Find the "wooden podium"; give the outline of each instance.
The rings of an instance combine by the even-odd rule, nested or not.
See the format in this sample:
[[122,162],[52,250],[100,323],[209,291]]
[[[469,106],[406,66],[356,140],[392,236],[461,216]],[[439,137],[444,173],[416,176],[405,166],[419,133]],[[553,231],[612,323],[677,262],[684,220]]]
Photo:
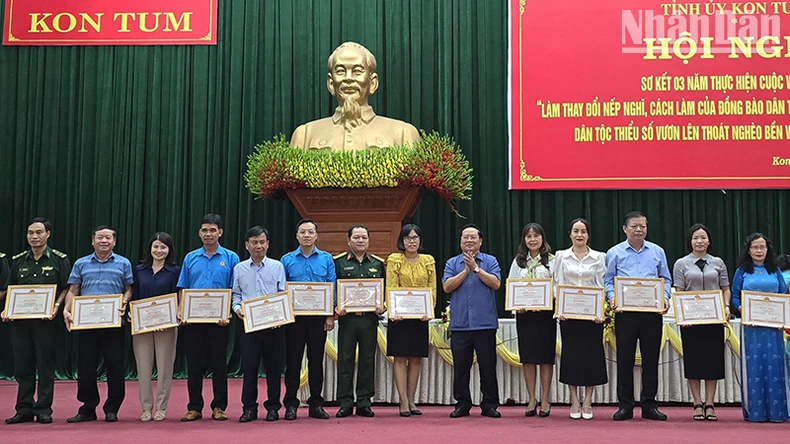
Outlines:
[[286,190],[286,194],[302,217],[314,220],[318,225],[318,244],[320,249],[335,254],[348,251],[348,228],[354,224],[363,224],[369,229],[370,237],[369,252],[385,258],[391,253],[398,251],[397,246],[398,238],[402,225],[410,220],[422,200],[421,188],[357,188],[351,189],[323,188],[315,189]]

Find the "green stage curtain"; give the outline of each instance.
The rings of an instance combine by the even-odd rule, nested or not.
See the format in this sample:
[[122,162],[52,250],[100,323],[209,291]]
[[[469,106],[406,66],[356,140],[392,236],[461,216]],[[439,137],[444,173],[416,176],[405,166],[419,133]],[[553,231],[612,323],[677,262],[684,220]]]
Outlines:
[[[516,251],[522,226],[533,220],[543,224],[553,248],[567,248],[566,224],[575,217],[587,217],[592,223],[591,246],[602,251],[624,238],[620,220],[627,211],[639,208],[649,216],[649,239],[664,246],[671,264],[684,253],[684,231],[696,221],[710,225],[716,250],[732,269],[742,238],[753,230],[767,233],[779,249],[790,249],[790,231],[787,226],[788,191],[598,191],[508,192],[507,77],[507,6],[505,1],[445,0],[226,0],[219,3],[219,33],[217,46],[0,47],[0,224],[6,228],[0,239],[0,251],[12,254],[24,250],[26,222],[33,216],[47,216],[54,224],[50,245],[68,253],[72,261],[91,252],[90,235],[95,225],[110,224],[119,231],[116,252],[137,263],[152,233],[162,230],[174,235],[179,259],[201,245],[197,235],[200,217],[209,211],[221,214],[226,222],[223,244],[246,258],[242,237],[249,226],[260,224],[272,230],[270,256],[276,258],[296,247],[294,223],[300,218],[289,201],[256,201],[244,185],[245,162],[254,145],[282,133],[289,137],[298,124],[332,114],[335,105],[325,86],[327,57],[342,41],[353,40],[366,45],[377,57],[382,86],[371,102],[377,113],[412,122],[416,127],[453,136],[467,155],[475,171],[473,199],[457,206],[466,219],[457,218],[440,199],[428,197],[413,218],[423,229],[425,250],[436,257],[440,274],[446,260],[460,251],[457,230],[468,221],[479,224],[485,233],[483,250],[498,257],[505,276]],[[57,377],[74,378],[76,366],[75,339],[63,330],[57,358]],[[0,377],[11,377],[13,370],[8,325],[0,325]],[[234,340],[228,350],[230,375],[239,375],[240,354]],[[177,378],[186,376],[181,343],[176,364]],[[129,346],[128,375],[134,377],[134,360]],[[436,312],[443,311],[448,297],[441,295]]]

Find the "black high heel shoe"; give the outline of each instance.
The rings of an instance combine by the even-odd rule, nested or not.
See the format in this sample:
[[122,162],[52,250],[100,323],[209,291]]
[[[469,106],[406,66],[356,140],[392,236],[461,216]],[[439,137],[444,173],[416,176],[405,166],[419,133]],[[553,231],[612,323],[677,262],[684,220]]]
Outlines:
[[551,406],[548,406],[550,407],[546,410],[545,411],[541,408],[539,413],[538,416],[541,417],[549,417],[550,415]]
[[537,405],[531,409],[527,408],[527,409],[525,412],[525,416],[528,417],[532,417],[536,416],[537,406]]

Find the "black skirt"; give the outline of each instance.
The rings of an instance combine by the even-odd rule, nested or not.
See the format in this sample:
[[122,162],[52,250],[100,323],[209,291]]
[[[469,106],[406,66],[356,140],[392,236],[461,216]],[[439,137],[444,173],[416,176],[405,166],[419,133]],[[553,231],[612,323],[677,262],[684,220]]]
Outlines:
[[518,338],[518,346],[521,364],[554,364],[556,356],[556,332],[557,324],[552,311],[541,311],[539,312],[529,312],[516,315],[516,322]]
[[389,320],[387,324],[387,356],[398,357],[428,357],[428,323],[417,319],[406,319],[398,322]]
[[559,379],[561,383],[577,386],[594,386],[608,383],[603,341],[603,324],[598,324],[591,321],[573,320],[560,321],[562,344]]
[[703,380],[717,380],[724,379],[724,354],[725,350],[724,339],[725,328],[721,325],[699,325],[687,327],[680,327],[682,341],[684,366],[684,375],[686,379]]

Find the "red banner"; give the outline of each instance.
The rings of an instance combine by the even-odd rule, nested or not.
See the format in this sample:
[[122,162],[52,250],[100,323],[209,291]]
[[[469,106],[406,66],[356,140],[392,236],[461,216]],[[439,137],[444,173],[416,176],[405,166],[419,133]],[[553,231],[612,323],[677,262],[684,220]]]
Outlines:
[[6,0],[3,39],[3,45],[208,45],[217,43],[217,0]]
[[790,1],[727,2],[651,1],[613,0],[597,3],[586,0],[545,1],[510,0],[509,92],[510,114],[510,189],[677,188],[790,188]]

